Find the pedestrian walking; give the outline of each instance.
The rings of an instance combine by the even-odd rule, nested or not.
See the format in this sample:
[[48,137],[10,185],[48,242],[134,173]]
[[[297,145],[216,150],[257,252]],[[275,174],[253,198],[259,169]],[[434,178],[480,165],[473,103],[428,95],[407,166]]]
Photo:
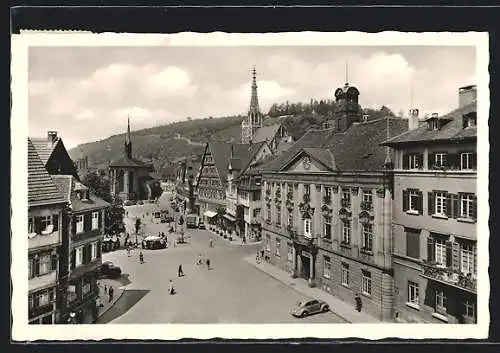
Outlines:
[[198,261],[197,259],[196,265],[201,265],[202,263],[202,256],[200,253],[198,256]]
[[211,269],[210,266],[210,259],[207,258],[206,261],[207,269],[210,270]]
[[178,277],[180,277],[184,276],[184,272],[183,271],[181,263],[178,267]]
[[168,290],[170,295],[176,294],[175,293],[175,289],[173,283],[173,282],[171,279],[169,282],[169,286]]
[[260,263],[261,261],[259,253],[259,250],[256,255],[256,263]]
[[127,245],[127,256],[130,257],[131,255],[131,250],[130,245]]
[[113,299],[114,291],[113,287],[111,286],[110,285],[108,293],[109,297],[109,302],[111,303]]
[[242,243],[245,244],[246,244],[246,236],[244,235],[242,239]]
[[211,237],[209,240],[209,247],[212,248],[213,246],[213,241]]
[[142,252],[140,252],[139,257],[140,263],[143,264],[144,262],[144,257]]
[[104,284],[104,293],[107,294],[107,284]]
[[356,293],[355,298],[355,306],[357,311],[360,312],[361,312],[362,306],[362,302],[361,298],[358,293]]

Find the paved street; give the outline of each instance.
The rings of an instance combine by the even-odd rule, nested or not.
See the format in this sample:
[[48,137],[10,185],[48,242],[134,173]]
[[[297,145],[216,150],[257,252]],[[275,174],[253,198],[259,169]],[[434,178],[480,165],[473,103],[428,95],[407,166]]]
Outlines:
[[[346,322],[332,313],[320,314],[302,319],[296,319],[289,314],[290,309],[300,300],[307,299],[301,293],[269,276],[244,261],[245,257],[255,253],[261,245],[229,245],[224,239],[215,238],[215,248],[208,248],[209,232],[204,230],[189,230],[186,234],[188,243],[160,250],[142,250],[145,258],[145,264],[139,264],[138,258],[139,250],[134,250],[131,257],[127,257],[126,251],[122,250],[105,254],[103,260],[110,260],[122,267],[124,276],[128,276],[129,284],[125,286],[125,293],[110,310],[99,319],[99,323],[110,322],[114,324],[131,323],[302,323],[327,323]],[[156,234],[160,231],[167,231],[167,224],[149,223],[145,232]],[[208,270],[206,265],[199,266],[195,264],[199,254],[210,259],[212,269]],[[174,296],[168,294],[169,279],[173,280],[177,292]],[[127,207],[130,216],[140,214],[140,206]],[[178,278],[176,270],[181,263],[186,276]],[[160,203],[162,208],[167,204],[169,195],[165,194]]]

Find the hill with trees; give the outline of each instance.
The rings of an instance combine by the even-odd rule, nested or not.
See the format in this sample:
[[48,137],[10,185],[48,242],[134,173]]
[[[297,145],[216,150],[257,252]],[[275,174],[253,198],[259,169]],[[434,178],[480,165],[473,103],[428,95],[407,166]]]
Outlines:
[[[164,174],[172,174],[172,167],[181,157],[200,156],[204,150],[204,144],[211,140],[234,142],[241,141],[241,123],[245,116],[210,117],[203,119],[195,119],[187,118],[186,120],[131,132],[134,156],[145,161],[157,161],[157,165]],[[295,140],[299,139],[308,128],[321,128],[322,124],[331,117],[333,110],[333,100],[312,100],[308,103],[279,103],[273,104],[264,120],[264,126],[281,121]],[[122,156],[125,138],[125,132],[99,141],[82,144],[68,151],[70,155],[75,161],[82,154],[88,157],[89,163],[93,168],[106,168],[109,162]],[[369,116],[370,120],[382,117],[395,115],[389,108],[382,106],[379,110],[368,108],[362,110]]]

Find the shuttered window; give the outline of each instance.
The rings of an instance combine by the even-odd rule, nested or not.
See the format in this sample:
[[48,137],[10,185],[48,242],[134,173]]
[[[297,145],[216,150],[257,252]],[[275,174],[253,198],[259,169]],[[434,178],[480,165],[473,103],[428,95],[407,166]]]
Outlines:
[[417,259],[420,259],[420,230],[419,230],[407,228],[405,229],[406,235],[406,256]]

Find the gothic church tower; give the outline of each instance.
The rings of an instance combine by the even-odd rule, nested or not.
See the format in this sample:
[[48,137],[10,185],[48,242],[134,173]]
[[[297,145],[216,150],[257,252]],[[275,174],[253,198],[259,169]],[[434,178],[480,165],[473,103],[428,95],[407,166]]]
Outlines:
[[246,144],[251,142],[254,134],[256,130],[262,127],[262,114],[259,109],[257,89],[256,76],[255,66],[252,72],[253,77],[252,81],[250,106],[246,120],[243,120],[241,125],[242,129],[242,143]]

